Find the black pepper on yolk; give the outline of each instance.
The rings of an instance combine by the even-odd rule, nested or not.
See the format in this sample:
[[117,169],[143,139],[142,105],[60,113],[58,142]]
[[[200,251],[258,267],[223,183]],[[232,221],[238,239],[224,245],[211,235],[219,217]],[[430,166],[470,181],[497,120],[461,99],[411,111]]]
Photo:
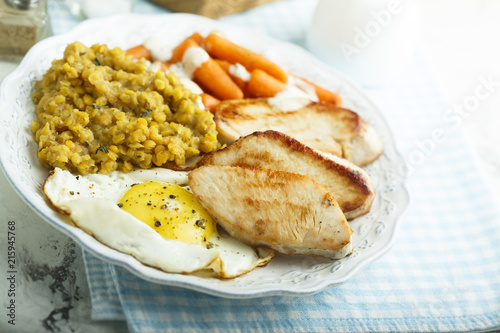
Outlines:
[[178,240],[190,244],[206,244],[216,230],[216,223],[191,192],[179,186],[170,184],[161,184],[157,182],[149,182],[135,185],[128,190],[122,198],[119,205],[121,208],[148,225],[155,230],[166,239]]

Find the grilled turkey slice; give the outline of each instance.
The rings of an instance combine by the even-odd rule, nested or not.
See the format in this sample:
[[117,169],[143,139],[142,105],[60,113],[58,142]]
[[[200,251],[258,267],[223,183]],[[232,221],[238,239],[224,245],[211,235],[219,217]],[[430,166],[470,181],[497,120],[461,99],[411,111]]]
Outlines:
[[264,245],[284,254],[296,254],[315,255],[330,258],[341,258],[352,252],[351,237],[352,231],[333,196],[323,187],[305,176],[288,172],[245,167],[206,165],[191,171],[189,177],[190,187],[194,194],[222,227],[233,237],[251,245]]
[[225,165],[258,167],[264,169],[278,170],[301,174],[324,186],[334,197],[348,220],[367,213],[370,209],[374,196],[374,189],[369,175],[362,169],[344,159],[331,154],[323,154],[310,148],[296,140],[280,132],[270,130],[263,132],[257,132],[241,138],[223,149],[205,156],[201,161],[201,165]]
[[348,160],[359,166],[365,165],[375,160],[383,151],[383,143],[373,128],[355,112],[326,103],[320,103],[312,102],[296,109],[289,110],[285,109],[278,109],[274,99],[244,99],[223,101],[218,107],[215,114],[215,119],[220,141],[226,144],[232,143],[241,136],[245,136],[256,131],[275,130],[287,134],[308,146],[321,151],[335,154]]

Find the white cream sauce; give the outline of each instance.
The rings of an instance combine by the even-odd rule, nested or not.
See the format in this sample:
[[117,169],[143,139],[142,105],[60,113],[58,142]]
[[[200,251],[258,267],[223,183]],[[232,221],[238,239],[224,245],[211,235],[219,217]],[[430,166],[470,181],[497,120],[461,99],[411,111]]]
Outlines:
[[312,102],[316,102],[319,100],[316,94],[314,87],[301,79],[290,74],[285,89],[274,97],[268,99],[269,105],[280,111],[287,112],[296,110],[306,106]]
[[239,78],[244,81],[247,82],[250,80],[251,76],[251,75],[244,66],[239,63],[235,63],[237,64],[232,64],[229,68],[229,73],[233,76]]
[[292,75],[289,75],[285,90],[279,93],[274,97],[279,98],[303,98],[308,99],[311,101],[317,102],[318,100],[314,87],[306,82]]
[[202,64],[210,59],[209,55],[205,50],[200,47],[189,47],[185,52],[182,59],[182,63],[187,76],[192,79],[194,73]]
[[170,65],[170,71],[177,76],[182,84],[193,93],[195,94],[199,94],[203,93],[203,91],[191,78],[186,71],[184,65],[181,63],[178,63]]
[[146,39],[143,43],[146,48],[150,51],[153,59],[153,61],[160,61],[165,62],[169,60],[172,56],[172,47],[169,46],[163,43],[159,38],[155,36],[151,36]]
[[159,71],[157,70],[162,70],[162,68],[160,64],[156,62],[152,63],[148,61],[147,62],[147,66],[148,70],[155,72]]

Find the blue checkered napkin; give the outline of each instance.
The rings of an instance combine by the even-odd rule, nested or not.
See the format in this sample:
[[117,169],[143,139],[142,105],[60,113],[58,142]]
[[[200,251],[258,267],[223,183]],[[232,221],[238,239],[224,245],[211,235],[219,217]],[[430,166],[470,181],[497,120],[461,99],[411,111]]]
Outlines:
[[[413,203],[400,226],[396,243],[391,251],[359,273],[346,284],[311,296],[289,297],[272,297],[238,300],[219,298],[188,290],[149,283],[121,268],[97,259],[83,251],[92,300],[92,318],[98,320],[126,320],[132,332],[222,331],[249,332],[320,332],[341,331],[359,332],[386,331],[472,331],[500,329],[500,216],[468,142],[443,116],[451,106],[444,103],[423,58],[418,58],[396,84],[366,91],[384,114],[408,163],[409,182]],[[307,0],[289,0],[275,2],[248,12],[221,19],[227,23],[260,30],[274,37],[303,45],[304,30],[316,1]],[[77,23],[56,0],[49,1],[54,32],[64,32]],[[140,13],[167,12],[144,1],[139,0],[136,11]],[[429,140],[436,129],[446,133],[446,139],[438,142]]]

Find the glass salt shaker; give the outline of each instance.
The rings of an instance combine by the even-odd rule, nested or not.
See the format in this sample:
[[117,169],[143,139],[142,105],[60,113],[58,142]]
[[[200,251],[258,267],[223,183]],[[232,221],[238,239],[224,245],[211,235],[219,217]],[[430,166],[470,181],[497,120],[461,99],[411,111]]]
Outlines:
[[0,60],[13,61],[19,61],[33,45],[43,38],[48,37],[51,33],[49,18],[47,10],[47,0],[0,0]]

